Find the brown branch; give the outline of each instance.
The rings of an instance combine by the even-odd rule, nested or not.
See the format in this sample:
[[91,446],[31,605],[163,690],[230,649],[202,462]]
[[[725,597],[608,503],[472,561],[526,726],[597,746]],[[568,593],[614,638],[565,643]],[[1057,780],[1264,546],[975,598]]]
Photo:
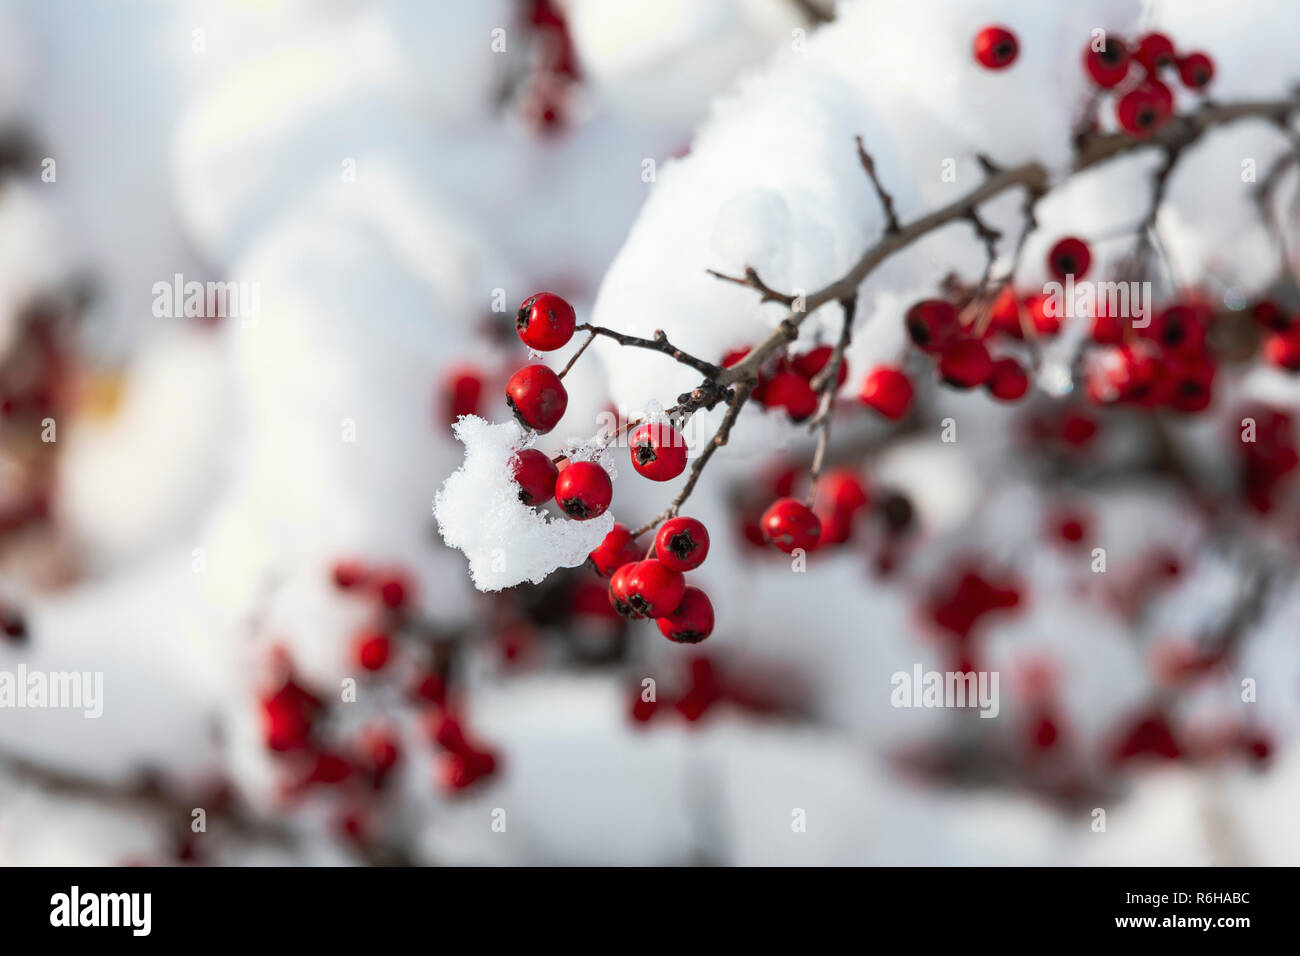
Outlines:
[[810,426],[818,432],[817,444],[810,467],[810,484],[807,500],[808,507],[812,507],[829,441],[832,417],[831,411],[837,390],[838,372],[843,362],[844,353],[851,341],[856,305],[856,297],[842,300],[843,318],[841,336],[827,364],[812,380],[811,385],[821,396],[818,410]]
[[895,234],[899,232],[901,227],[895,209],[893,197],[883,186],[878,176],[873,159],[865,149],[862,137],[858,135],[855,140],[859,160],[870,179],[879,199],[886,218],[886,234]]
[[596,338],[597,331],[591,330],[587,339],[569,360],[564,367],[558,374],[558,378],[562,380],[567,374],[576,362]]
[[[1013,188],[1025,188],[1033,195],[1042,195],[1049,191],[1051,179],[1047,168],[1033,161],[1003,170],[985,158],[981,162],[988,175],[970,194],[900,227],[897,233],[887,233],[864,253],[843,276],[807,296],[803,309],[789,313],[772,333],[737,364],[724,372],[719,382],[726,384],[756,380],[762,364],[796,338],[802,321],[825,304],[854,296],[862,282],[885,260],[936,229],[960,219],[967,219],[981,204]],[[1173,117],[1151,136],[1142,139],[1120,131],[1083,138],[1072,171],[1077,172],[1096,166],[1124,153],[1147,148],[1161,148],[1178,152],[1198,139],[1210,128],[1253,117],[1283,124],[1300,106],[1300,93],[1284,100],[1254,101],[1223,105],[1208,104],[1191,114]]]
[[706,270],[708,274],[721,280],[756,290],[760,293],[760,303],[778,302],[783,304],[789,308],[793,308],[796,302],[796,296],[779,292],[766,284],[752,266],[746,266],[744,275],[740,277],[730,275],[711,269]]
[[718,366],[698,358],[672,345],[662,330],[656,330],[652,339],[646,339],[617,332],[606,328],[583,323],[576,326],[577,331],[587,331],[595,335],[603,335],[613,339],[623,346],[642,348],[658,352],[666,355],[678,362],[693,368],[712,379],[717,379],[724,370]]

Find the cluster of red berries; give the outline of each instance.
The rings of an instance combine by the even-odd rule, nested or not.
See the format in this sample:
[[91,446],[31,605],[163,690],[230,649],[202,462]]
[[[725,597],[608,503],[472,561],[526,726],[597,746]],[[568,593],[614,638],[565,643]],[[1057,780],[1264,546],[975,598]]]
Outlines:
[[1144,328],[1126,324],[1099,309],[1092,328],[1091,340],[1098,346],[1088,358],[1086,386],[1089,399],[1099,403],[1125,403],[1145,408],[1166,407],[1189,413],[1204,411],[1211,402],[1217,362],[1206,341],[1213,314],[1202,302],[1188,301],[1171,304],[1153,316]]
[[[1008,356],[994,357],[986,343],[998,333],[1020,338],[1024,335],[1020,311],[1023,304],[1013,296],[1001,293],[994,301],[988,322],[978,322],[972,309],[961,313],[949,300],[928,299],[915,303],[904,316],[910,341],[936,360],[939,379],[951,387],[964,390],[983,386],[995,399],[1015,402],[1028,392],[1030,381],[1028,372],[1015,358]],[[874,369],[864,384],[860,399],[889,419],[897,420],[905,414],[912,398],[912,384],[901,370],[890,366]],[[1031,319],[1037,329],[1050,330],[1050,325]],[[1028,309],[1033,313],[1042,313],[1041,304]]]
[[1083,66],[1094,84],[1101,89],[1114,91],[1116,117],[1121,129],[1138,136],[1146,136],[1168,121],[1175,111],[1174,91],[1161,78],[1162,72],[1174,70],[1185,88],[1196,91],[1204,89],[1214,78],[1213,60],[1203,52],[1193,51],[1180,54],[1169,37],[1160,32],[1149,32],[1129,43],[1118,37],[1105,37],[1099,50],[1090,43],[1083,53]]
[[1251,310],[1254,321],[1266,331],[1263,349],[1264,358],[1271,364],[1287,372],[1300,372],[1300,315],[1289,315],[1272,300],[1264,299],[1254,305]]
[[[596,463],[588,461],[569,462],[561,472],[554,461],[535,448],[518,451],[513,460],[513,477],[519,488],[519,500],[530,506],[540,505],[553,498],[566,516],[576,520],[589,520],[604,514],[612,500],[612,484],[607,472]],[[559,374],[543,364],[532,364],[517,371],[507,383],[507,402],[518,421],[526,427],[540,434],[548,433],[559,421],[567,407],[568,397]],[[536,351],[555,351],[570,342],[577,324],[574,309],[565,299],[553,293],[543,292],[531,296],[524,301],[516,315],[516,330],[520,340]]]
[[679,643],[700,643],[712,633],[714,626],[714,611],[707,594],[699,588],[687,585],[684,573],[700,566],[708,555],[710,542],[707,528],[695,518],[672,517],[659,527],[651,549],[653,557],[643,558],[644,549],[638,545],[627,527],[617,523],[602,542],[589,556],[588,563],[601,577],[609,579],[609,603],[622,616],[629,619],[653,618],[666,639]]
[[390,632],[400,624],[412,600],[413,586],[408,576],[399,569],[373,569],[356,560],[346,559],[334,563],[331,572],[332,580],[338,589],[367,597],[373,601],[377,612],[377,622],[361,630],[354,638],[352,648],[352,659],[362,669],[369,672],[381,671],[389,662],[393,654],[394,642]]
[[[833,358],[834,348],[822,345],[800,354],[780,357],[759,373],[757,383],[751,395],[753,400],[765,407],[783,409],[792,421],[800,422],[809,418],[818,410],[819,398],[812,386],[812,381]],[[747,347],[730,351],[722,357],[721,367],[728,368],[738,363],[750,353]],[[842,386],[849,376],[847,362],[842,359],[836,374],[835,388]]]
[[[1083,53],[1083,65],[1092,82],[1101,89],[1114,91],[1117,122],[1124,130],[1137,136],[1146,136],[1164,124],[1174,113],[1174,92],[1161,78],[1162,71],[1175,70],[1182,84],[1189,90],[1203,90],[1214,78],[1214,63],[1208,55],[1198,50],[1179,54],[1170,38],[1160,32],[1149,32],[1131,43],[1117,37],[1104,37],[1098,49],[1090,42]],[[991,70],[1002,70],[1012,65],[1018,57],[1019,43],[1015,34],[1004,26],[990,25],[977,32],[973,40],[973,56],[980,65]]]

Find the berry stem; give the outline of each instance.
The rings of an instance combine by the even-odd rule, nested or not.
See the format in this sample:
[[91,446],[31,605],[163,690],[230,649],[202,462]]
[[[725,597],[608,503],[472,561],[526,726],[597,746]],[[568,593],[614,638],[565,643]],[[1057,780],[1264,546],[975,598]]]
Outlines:
[[566,364],[562,370],[558,373],[558,378],[562,380],[580,357],[596,338],[596,331],[591,331],[588,337]]
[[809,427],[818,430],[817,444],[810,468],[810,485],[806,503],[811,509],[828,446],[832,419],[831,410],[837,389],[838,371],[843,361],[844,353],[850,343],[857,302],[856,296],[841,300],[843,320],[840,338],[827,364],[812,380],[812,386],[821,396],[819,408]]

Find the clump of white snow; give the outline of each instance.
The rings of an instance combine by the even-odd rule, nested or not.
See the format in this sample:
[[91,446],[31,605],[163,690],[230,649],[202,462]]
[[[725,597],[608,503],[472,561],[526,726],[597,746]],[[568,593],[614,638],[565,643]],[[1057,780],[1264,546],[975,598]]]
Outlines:
[[520,502],[518,488],[511,476],[510,461],[514,454],[531,443],[525,431],[514,421],[494,424],[472,415],[462,417],[453,430],[467,451],[462,467],[448,478],[435,498],[434,513],[446,544],[461,550],[469,560],[472,580],[480,591],[500,590],[527,581],[537,583],[559,567],[574,567],[581,563],[613,527],[614,519],[610,512],[585,522],[556,517]]

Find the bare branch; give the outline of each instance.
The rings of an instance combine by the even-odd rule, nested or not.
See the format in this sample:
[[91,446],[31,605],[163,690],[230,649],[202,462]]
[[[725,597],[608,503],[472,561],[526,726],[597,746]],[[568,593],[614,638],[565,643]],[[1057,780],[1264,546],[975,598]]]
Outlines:
[[646,339],[617,332],[606,328],[584,323],[576,326],[577,330],[590,332],[594,335],[603,335],[613,339],[621,345],[646,349],[659,352],[668,356],[680,363],[691,367],[710,378],[717,379],[724,370],[718,366],[698,358],[672,345],[662,330],[656,330],[653,339]]
[[859,160],[871,181],[879,199],[886,217],[886,234],[895,234],[899,232],[901,227],[896,213],[893,198],[884,188],[878,176],[874,161],[865,148],[862,137],[858,135],[855,139]]
[[760,303],[779,302],[791,309],[796,301],[795,296],[778,292],[766,284],[753,267],[747,266],[743,277],[732,276],[712,269],[706,270],[709,275],[724,281],[754,289],[760,293]]

